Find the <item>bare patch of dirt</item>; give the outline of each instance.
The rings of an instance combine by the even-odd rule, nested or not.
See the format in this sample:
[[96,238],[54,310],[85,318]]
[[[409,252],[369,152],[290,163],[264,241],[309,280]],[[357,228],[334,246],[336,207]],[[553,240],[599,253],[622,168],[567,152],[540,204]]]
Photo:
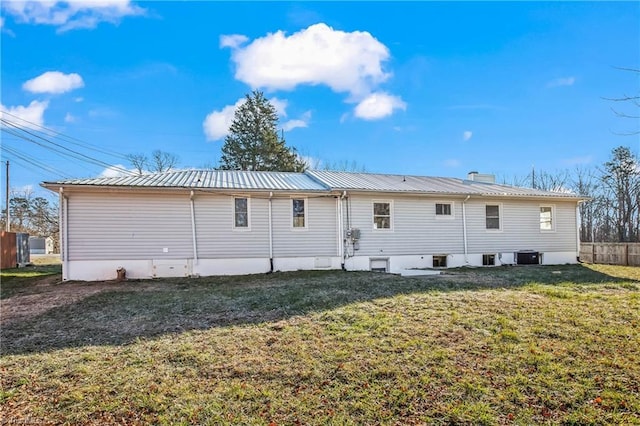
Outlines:
[[115,281],[85,282],[62,281],[60,275],[50,275],[38,279],[22,290],[16,291],[14,295],[1,301],[1,308],[0,325],[7,325],[19,321],[31,319],[52,309],[75,303],[90,296],[106,291],[123,290],[141,290],[148,289],[150,285],[143,282],[119,282]]

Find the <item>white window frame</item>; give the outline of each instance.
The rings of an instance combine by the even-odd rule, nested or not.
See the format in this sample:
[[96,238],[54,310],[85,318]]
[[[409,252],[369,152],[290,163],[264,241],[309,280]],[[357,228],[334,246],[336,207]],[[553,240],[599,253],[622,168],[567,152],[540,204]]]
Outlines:
[[[394,229],[394,207],[393,200],[372,200],[371,206],[372,220],[371,224],[373,231],[378,232],[392,232]],[[389,204],[389,228],[376,228],[374,208],[375,204]]]
[[[502,232],[503,228],[503,207],[502,203],[485,203],[484,213],[485,219],[484,218],[485,230],[487,232]],[[487,214],[486,210],[487,206],[497,206],[498,208],[498,212],[499,226],[496,230],[496,228],[487,228]]]
[[[436,220],[450,220],[454,219],[455,215],[455,203],[452,201],[436,201],[434,204],[434,216]],[[437,214],[437,204],[450,205],[450,214],[448,215],[441,214]]]
[[[556,212],[555,205],[551,204],[540,204],[539,206],[539,210],[540,232],[546,233],[551,232],[555,232],[556,230]],[[551,211],[551,228],[549,229],[543,229],[542,226],[542,208],[549,208]]]
[[[232,199],[232,215],[233,213],[232,222],[232,228],[234,231],[238,231],[242,232],[251,230],[251,198],[247,196],[233,196]],[[236,199],[247,199],[247,227],[236,226]]]
[[[296,197],[291,197],[290,208],[291,221],[290,222],[292,230],[297,231],[303,231],[308,229],[309,221],[309,206],[308,197]],[[304,227],[295,226],[294,215],[294,209],[293,211],[294,204],[294,200],[302,200],[304,203]]]

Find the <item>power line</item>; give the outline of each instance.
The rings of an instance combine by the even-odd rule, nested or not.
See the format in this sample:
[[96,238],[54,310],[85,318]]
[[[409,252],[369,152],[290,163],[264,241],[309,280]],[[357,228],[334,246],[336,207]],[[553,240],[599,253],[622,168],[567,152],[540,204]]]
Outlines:
[[[118,167],[64,146],[58,143],[52,141],[38,134],[28,130],[18,124],[0,117],[0,122],[4,124],[2,130],[10,134],[49,150],[58,154],[64,155],[99,166],[113,169],[124,174],[130,174],[131,172],[125,169]],[[41,140],[42,142],[32,139],[34,138]],[[59,150],[63,150],[69,153],[64,153]],[[47,144],[57,147],[58,149],[52,147]]]
[[23,125],[19,127],[25,128],[28,127],[46,134],[50,137],[62,140],[73,145],[124,160],[128,160],[127,156],[117,152],[108,150],[89,143],[47,127],[38,124],[2,110],[2,113],[28,124],[28,126]]
[[13,148],[9,147],[5,145],[1,148],[12,156],[12,157],[17,158],[28,164],[32,165],[36,167],[38,172],[44,170],[59,176],[66,178],[70,178],[71,176],[62,171],[51,166],[45,163],[39,161],[33,158],[29,158],[29,157],[21,153],[17,150]]

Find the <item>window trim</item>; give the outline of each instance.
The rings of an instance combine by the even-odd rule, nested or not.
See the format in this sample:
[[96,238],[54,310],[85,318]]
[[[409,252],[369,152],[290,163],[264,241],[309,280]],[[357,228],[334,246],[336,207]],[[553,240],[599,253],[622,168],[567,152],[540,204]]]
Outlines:
[[[540,232],[545,233],[555,232],[556,230],[556,212],[555,205],[553,204],[541,204],[540,203],[538,212],[539,222],[539,228]],[[543,229],[542,226],[542,219],[541,215],[542,213],[541,209],[546,207],[551,209],[551,228],[549,229]]]
[[[232,196],[232,228],[234,231],[245,232],[251,230],[251,198],[248,196]],[[236,199],[247,199],[247,227],[236,226]]]
[[[453,201],[436,201],[434,204],[434,216],[436,220],[453,220],[455,217],[455,202]],[[446,205],[450,205],[450,214],[447,215],[443,214],[438,214],[437,211],[437,205],[440,205],[438,204]]]
[[[393,232],[394,228],[394,207],[393,200],[375,199],[371,201],[371,206],[372,220],[371,225],[374,232]],[[374,208],[375,204],[389,204],[389,228],[375,228],[375,216]]]
[[[485,207],[484,211],[485,217],[484,224],[485,222],[485,231],[488,232],[502,232],[503,230],[503,207],[502,203],[485,203]],[[497,206],[498,208],[498,221],[499,227],[497,228],[487,228],[487,215],[486,208],[489,206]]]
[[[290,213],[291,217],[290,224],[292,231],[304,231],[308,229],[309,219],[309,206],[308,197],[304,197],[292,196],[290,204]],[[295,226],[294,219],[294,213],[293,206],[294,200],[302,200],[304,203],[304,226]]]

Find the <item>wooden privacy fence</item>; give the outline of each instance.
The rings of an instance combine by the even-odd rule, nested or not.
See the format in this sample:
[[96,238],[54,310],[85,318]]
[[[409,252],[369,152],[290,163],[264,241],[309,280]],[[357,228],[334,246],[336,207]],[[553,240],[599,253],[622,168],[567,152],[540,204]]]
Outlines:
[[15,268],[17,264],[17,246],[16,233],[3,231],[1,233],[1,256],[0,269],[4,269]]
[[588,263],[607,264],[636,266],[640,266],[640,243],[581,243],[580,250],[580,261]]

